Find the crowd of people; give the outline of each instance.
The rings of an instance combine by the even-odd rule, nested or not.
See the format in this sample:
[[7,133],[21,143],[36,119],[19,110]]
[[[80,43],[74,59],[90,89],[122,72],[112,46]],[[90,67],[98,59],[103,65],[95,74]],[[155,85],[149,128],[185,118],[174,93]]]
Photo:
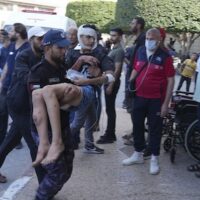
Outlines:
[[[164,43],[166,35],[164,28],[152,28],[146,31],[144,18],[135,17],[130,24],[131,31],[135,38],[133,45],[125,50],[122,44],[123,30],[117,27],[110,30],[110,39],[105,46],[100,43],[101,33],[95,25],[83,24],[78,28],[70,27],[66,33],[53,29],[46,31],[41,27],[33,27],[28,30],[22,23],[15,23],[9,33],[3,29],[0,32],[0,70],[1,74],[0,83],[0,167],[2,166],[7,155],[15,148],[20,145],[23,136],[28,146],[38,180],[39,185],[36,193],[35,200],[50,200],[63,186],[66,181],[70,178],[73,168],[74,150],[79,149],[81,128],[85,128],[84,143],[84,153],[91,154],[104,154],[104,150],[97,145],[112,144],[117,140],[116,129],[116,116],[115,103],[121,82],[120,78],[124,62],[127,67],[125,83],[125,99],[122,106],[130,113],[130,120],[133,126],[132,134],[122,137],[134,147],[134,152],[130,157],[122,161],[123,166],[144,163],[144,158],[151,157],[149,173],[156,176],[160,171],[159,157],[162,134],[163,118],[167,115],[170,102],[174,88],[175,74],[171,49],[167,48]],[[178,90],[182,87],[183,81],[187,82],[187,92],[189,92],[190,84],[195,71],[199,72],[200,58],[196,64],[197,54],[193,53],[190,58],[183,62]],[[94,132],[99,129],[99,124],[101,112],[101,94],[104,90],[107,121],[105,133],[95,142],[94,137]],[[200,76],[196,75],[195,101],[200,102]],[[148,139],[145,138],[145,124],[146,118],[148,123]],[[6,177],[0,174],[0,182],[3,183],[7,181]],[[12,122],[8,132],[8,119],[10,115]],[[198,110],[200,118],[200,103]]]

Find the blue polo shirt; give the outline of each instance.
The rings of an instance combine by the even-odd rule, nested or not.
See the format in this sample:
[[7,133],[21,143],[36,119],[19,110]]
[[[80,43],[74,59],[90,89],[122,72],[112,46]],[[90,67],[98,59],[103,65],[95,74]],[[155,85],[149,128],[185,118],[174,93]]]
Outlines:
[[7,71],[6,76],[4,80],[3,79],[2,88],[5,91],[7,91],[11,83],[12,75],[12,74],[14,70],[16,56],[22,51],[27,48],[31,46],[28,44],[30,43],[26,42],[17,49],[15,49],[15,42],[13,42],[9,45],[8,49],[8,53],[6,62],[8,70],[7,68]]

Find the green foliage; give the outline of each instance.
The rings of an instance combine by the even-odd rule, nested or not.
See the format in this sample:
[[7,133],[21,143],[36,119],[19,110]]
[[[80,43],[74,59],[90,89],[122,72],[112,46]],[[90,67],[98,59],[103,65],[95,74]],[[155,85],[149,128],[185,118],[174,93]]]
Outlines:
[[120,27],[125,31],[129,31],[129,25],[132,20],[135,16],[139,15],[138,9],[136,7],[136,1],[138,0],[119,0],[117,1],[116,12],[116,24]]
[[200,0],[118,0],[117,7],[116,18],[120,25],[128,29],[128,24],[134,16],[140,16],[144,18],[147,24],[147,27],[162,27],[166,28],[169,32],[200,32],[200,17],[199,13],[200,9]]
[[91,1],[87,0],[89,1],[77,1],[69,3],[66,10],[66,15],[76,21],[78,25],[89,23],[94,24],[103,32],[108,32],[108,31],[115,23],[115,15],[116,3],[114,2],[100,1],[102,0]]

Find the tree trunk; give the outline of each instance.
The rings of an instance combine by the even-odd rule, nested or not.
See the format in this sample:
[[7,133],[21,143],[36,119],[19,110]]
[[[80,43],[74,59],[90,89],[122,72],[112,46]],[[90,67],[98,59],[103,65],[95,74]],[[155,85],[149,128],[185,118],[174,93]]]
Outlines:
[[174,35],[177,40],[179,43],[181,47],[181,56],[188,56],[191,48],[194,43],[196,40],[197,39],[200,37],[200,34],[188,33],[180,33],[179,35],[175,34],[177,35]]

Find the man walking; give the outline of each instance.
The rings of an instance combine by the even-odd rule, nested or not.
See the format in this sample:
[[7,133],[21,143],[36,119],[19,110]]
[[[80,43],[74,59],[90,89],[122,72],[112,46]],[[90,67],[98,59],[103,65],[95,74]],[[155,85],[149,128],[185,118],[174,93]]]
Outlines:
[[[7,156],[16,146],[20,142],[23,136],[29,148],[32,160],[34,161],[36,157],[37,151],[37,147],[35,144],[31,135],[30,122],[30,117],[31,110],[29,102],[29,97],[27,87],[27,83],[28,75],[32,67],[41,61],[43,53],[41,45],[43,36],[45,32],[42,28],[38,27],[32,27],[28,32],[28,38],[30,43],[30,47],[20,52],[16,58],[15,62],[15,66],[10,87],[8,91],[7,98],[8,111],[13,121],[10,129],[8,133],[0,147],[0,166],[1,168]],[[43,170],[39,165],[36,169],[36,173],[39,183],[42,179],[43,175]]]
[[[64,33],[60,31],[54,30],[49,30],[45,35],[43,40],[44,52],[44,59],[38,64],[32,68],[28,80],[30,91],[31,92],[36,89],[42,88],[47,85],[62,83],[66,82],[65,76],[66,72],[64,66],[63,68],[64,59],[66,51],[69,46],[69,41],[65,37]],[[60,122],[62,139],[64,144],[64,149],[61,153],[58,159],[53,162],[43,165],[42,166],[45,172],[39,185],[36,195],[35,200],[48,200],[52,199],[63,186],[66,181],[70,178],[72,172],[74,155],[73,148],[71,144],[70,130],[69,121],[69,112],[64,111],[60,110]],[[32,123],[31,131],[35,141],[36,145],[40,144],[37,131],[33,118]],[[48,131],[49,138],[52,138],[52,129],[49,122],[47,122]],[[36,123],[42,123],[39,118]]]

